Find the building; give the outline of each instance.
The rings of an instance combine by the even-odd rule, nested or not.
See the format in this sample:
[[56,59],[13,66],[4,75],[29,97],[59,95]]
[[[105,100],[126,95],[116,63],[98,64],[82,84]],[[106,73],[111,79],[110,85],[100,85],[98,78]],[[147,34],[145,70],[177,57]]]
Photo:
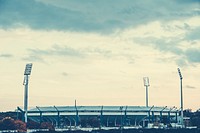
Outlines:
[[[128,126],[132,127],[134,126],[147,127],[150,122],[151,124],[158,123],[166,124],[173,123],[177,123],[178,121],[178,117],[179,111],[174,108],[161,107],[157,107],[151,106],[153,107],[139,106],[78,106],[74,105],[76,106],[58,106],[40,107],[36,106],[36,108],[31,108],[33,109],[28,110],[28,120],[31,120],[39,123],[46,122],[51,122],[55,127],[60,128],[77,127],[75,126],[88,127],[117,127]],[[21,113],[23,117],[24,115],[24,110],[19,107],[18,108],[18,113]]]

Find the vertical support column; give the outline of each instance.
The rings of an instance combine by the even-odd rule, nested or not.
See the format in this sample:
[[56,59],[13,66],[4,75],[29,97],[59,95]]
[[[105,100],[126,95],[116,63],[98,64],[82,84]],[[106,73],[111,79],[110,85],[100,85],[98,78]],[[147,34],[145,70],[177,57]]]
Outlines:
[[117,125],[117,115],[115,118],[115,128]]
[[19,111],[17,107],[17,121],[19,118]]
[[155,115],[154,117],[154,111],[152,111],[152,123],[154,123],[155,117],[154,119]]
[[40,112],[40,125],[42,122],[42,112]]
[[70,124],[70,130],[71,128],[71,119],[67,117],[65,117],[69,120]]
[[40,125],[42,122],[42,112],[38,106],[35,107],[39,110],[40,114]]
[[160,111],[160,123],[162,123],[162,118],[163,120],[162,115],[162,111]]
[[102,127],[103,123],[103,105],[101,108],[100,121],[100,129]]
[[150,111],[148,111],[148,117],[149,121],[147,122],[151,122]]
[[168,120],[170,124],[171,122],[171,112],[175,107],[175,106],[171,108],[170,109],[168,113]]
[[[21,108],[17,107],[17,110],[20,111],[21,114],[21,118],[19,118],[19,114],[18,114],[18,119],[21,119],[22,121],[24,121],[24,111]],[[19,113],[19,112],[18,113]]]
[[183,78],[180,70],[178,67],[178,71],[180,79],[180,97],[181,111],[181,121],[182,129],[184,127],[183,116],[183,97],[182,84],[182,80]]
[[[154,104],[149,110],[148,112],[149,122],[151,121],[150,114],[151,110],[154,108]],[[154,115],[152,110],[152,121],[153,119],[153,115]]]
[[60,125],[60,112],[56,106],[53,107],[56,109],[57,113],[57,124],[58,122],[57,126],[59,129]]
[[76,127],[77,126],[76,121],[76,119],[72,118],[72,119],[74,122],[74,126]]
[[58,129],[60,126],[60,112],[58,110],[57,118],[58,124]]
[[75,126],[79,125],[79,118],[77,106],[75,104],[76,114],[76,125]]
[[123,125],[127,125],[127,110],[128,106],[126,106],[124,116],[123,121]]
[[23,85],[25,86],[24,89],[24,113],[25,111],[24,118],[24,122],[27,123],[28,117],[28,85],[29,75],[31,74],[32,64],[31,62],[30,64],[26,64],[26,66],[24,74],[24,80]]
[[124,128],[123,127],[123,119],[122,121],[123,117],[122,119],[123,115],[122,117],[123,110],[123,106],[121,106],[120,109],[121,114],[120,123],[120,129]]
[[184,127],[183,114],[183,97],[182,84],[182,77],[180,81],[181,95],[181,121],[182,129]]
[[166,105],[160,112],[160,120],[161,124],[163,120],[162,116],[162,112],[168,107]]
[[148,107],[148,86],[146,86],[146,107]]
[[178,117],[177,112],[178,114],[177,110],[175,114],[176,122],[177,124],[178,122]]
[[148,77],[144,77],[143,79],[144,83],[144,85],[146,88],[146,107],[150,106],[148,104],[148,87],[150,86],[149,82],[149,78]]
[[124,124],[123,126],[124,116],[124,114],[122,117],[123,110],[123,106],[120,107],[121,115],[121,121],[120,119],[121,123],[120,121],[120,127],[121,133],[122,133],[123,128]]
[[168,122],[171,123],[171,118],[170,120],[171,115],[170,117],[170,110],[168,113]]
[[24,81],[25,80],[24,86],[25,84],[24,91],[24,113],[25,111],[24,116],[24,122],[27,123],[28,117],[28,77],[29,79],[28,75],[25,75],[24,79],[25,77]]
[[107,122],[107,127],[109,127],[109,117],[108,115]]

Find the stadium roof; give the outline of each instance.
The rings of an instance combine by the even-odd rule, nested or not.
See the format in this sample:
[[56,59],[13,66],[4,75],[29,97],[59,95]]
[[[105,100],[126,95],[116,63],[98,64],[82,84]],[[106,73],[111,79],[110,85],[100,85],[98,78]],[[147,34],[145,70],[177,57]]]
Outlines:
[[142,106],[52,106],[40,107],[36,106],[36,108],[33,108],[27,111],[30,113],[47,112],[77,112],[75,111],[82,112],[119,112],[123,111],[130,112],[147,112],[151,111],[156,112],[177,112],[176,108],[159,107],[149,106],[150,107]]

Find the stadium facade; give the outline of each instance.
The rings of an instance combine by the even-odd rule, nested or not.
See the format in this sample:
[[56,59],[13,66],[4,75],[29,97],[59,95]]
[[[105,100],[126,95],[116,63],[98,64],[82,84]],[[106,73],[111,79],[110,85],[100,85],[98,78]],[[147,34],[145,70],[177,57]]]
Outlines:
[[[55,127],[60,128],[73,127],[79,126],[83,127],[88,126],[110,127],[135,126],[140,126],[145,127],[150,123],[158,123],[167,124],[165,125],[172,123],[179,123],[179,110],[174,109],[176,108],[159,107],[151,106],[153,107],[139,106],[78,106],[74,105],[76,106],[58,106],[40,107],[36,106],[36,107],[29,110],[28,111],[28,120],[31,120],[39,123],[46,122],[51,122]],[[21,114],[22,118],[20,119],[24,120],[24,115],[25,111],[19,107],[18,106],[17,112]],[[88,122],[90,122],[90,125],[88,125]]]

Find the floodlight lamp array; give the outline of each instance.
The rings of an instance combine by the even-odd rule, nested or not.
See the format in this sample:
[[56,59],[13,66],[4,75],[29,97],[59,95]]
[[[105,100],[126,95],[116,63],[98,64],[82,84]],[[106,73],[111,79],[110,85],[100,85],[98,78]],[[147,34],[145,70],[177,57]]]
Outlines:
[[150,86],[149,82],[149,78],[148,77],[144,77],[143,79],[144,83],[144,86]]
[[32,67],[32,63],[28,64],[26,64],[26,69],[25,67],[24,75],[30,75],[31,73]]
[[183,79],[180,69],[178,67],[178,72],[181,80],[182,79]]

